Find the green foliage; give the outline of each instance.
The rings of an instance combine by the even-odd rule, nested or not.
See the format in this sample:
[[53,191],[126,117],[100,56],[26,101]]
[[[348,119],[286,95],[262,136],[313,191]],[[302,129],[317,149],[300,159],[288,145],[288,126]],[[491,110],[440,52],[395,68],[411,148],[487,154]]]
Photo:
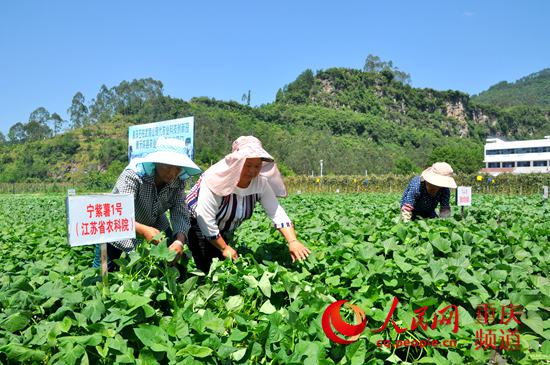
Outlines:
[[307,102],[309,98],[311,90],[314,84],[315,80],[313,72],[309,68],[297,77],[295,81],[285,86],[282,91],[283,98],[278,96],[279,101],[282,101],[290,103],[302,104]]
[[66,121],[62,119],[60,115],[56,113],[53,113],[51,116],[50,120],[52,121],[53,125],[53,134],[56,135],[60,133],[62,131],[63,127],[63,126],[66,122]]
[[104,192],[111,191],[116,182],[118,177],[125,167],[126,163],[119,161],[115,161],[111,163],[106,171],[97,171],[93,170],[88,172],[86,175],[87,176],[79,177],[76,182],[83,187],[88,191]]
[[483,166],[483,147],[475,144],[469,145],[465,143],[461,144],[449,144],[437,147],[431,153],[428,159],[428,164],[430,165],[436,162],[446,162],[450,164],[455,172],[461,174],[470,174],[478,172]]
[[85,104],[85,96],[80,92],[78,92],[73,96],[71,105],[67,111],[69,115],[72,128],[79,128],[87,125],[88,121],[88,108]]
[[[61,117],[56,113],[51,114],[43,107],[39,107],[30,114],[28,123],[23,123],[19,122],[13,125],[10,129],[8,135],[10,142],[15,143],[30,141],[44,140],[57,133],[62,123]],[[53,130],[47,125],[51,121],[54,128]]]
[[25,140],[25,132],[23,123],[19,122],[18,122],[13,125],[10,128],[8,132],[8,137],[10,141],[10,142],[15,143],[21,142]]
[[135,79],[130,82],[124,81],[111,89],[113,101],[111,101],[114,106],[114,111],[123,115],[133,115],[139,113],[144,103],[149,100],[153,100],[163,96],[163,82],[149,78],[145,79]]
[[124,141],[117,139],[110,138],[99,141],[100,147],[98,153],[98,160],[100,164],[106,168],[114,161],[125,162],[127,159],[126,150],[127,152],[127,146]]
[[162,82],[148,78],[122,82],[111,88],[102,85],[96,97],[87,105],[81,92],[75,94],[69,112],[72,129],[68,140],[59,132],[63,122],[55,113],[48,117],[54,128],[54,138],[43,139],[52,134],[48,126],[38,120],[45,120],[47,111],[38,107],[28,124],[17,123],[8,131],[9,143],[0,144],[0,180],[4,182],[65,181],[90,181],[85,185],[101,187],[112,176],[101,177],[113,162],[126,162],[127,128],[132,125],[190,116],[195,116],[195,162],[206,169],[230,152],[232,141],[241,135],[256,135],[282,166],[286,175],[308,175],[318,173],[319,160],[325,160],[325,174],[362,174],[366,170],[377,174],[392,172],[405,173],[422,168],[436,159],[448,159],[459,171],[474,172],[480,167],[482,159],[480,153],[485,137],[494,135],[517,139],[539,138],[550,133],[550,114],[541,108],[520,106],[504,109],[498,107],[471,103],[467,94],[451,90],[417,89],[397,80],[392,63],[371,57],[366,67],[375,73],[354,69],[332,68],[315,72],[306,70],[277,93],[276,102],[254,108],[234,101],[222,101],[206,97],[193,98],[188,102],[163,95]]
[[508,107],[520,105],[525,105],[542,107],[546,109],[550,108],[550,67],[522,78],[512,83],[502,81],[492,86],[487,90],[472,98],[473,100],[482,104],[489,104],[504,107]]
[[49,112],[43,107],[39,107],[30,114],[29,118],[29,122],[36,122],[40,124],[46,125],[48,121],[49,121],[51,117]]
[[245,105],[250,106],[251,100],[251,90],[248,90],[248,93],[244,93],[242,96],[241,101],[242,99],[243,104],[247,104]]
[[[237,230],[235,246],[241,256],[237,262],[215,262],[209,275],[198,273],[192,261],[185,259],[177,268],[167,264],[174,256],[163,243],[155,246],[144,243],[129,255],[122,255],[120,272],[110,273],[105,285],[97,270],[90,268],[94,246],[69,247],[66,242],[65,209],[62,196],[6,196],[0,202],[0,247],[3,253],[0,280],[0,363],[201,363],[205,364],[244,363],[330,364],[357,363],[488,363],[490,350],[475,350],[476,332],[491,329],[499,339],[500,329],[516,328],[520,335],[520,351],[502,351],[506,362],[523,364],[541,364],[547,361],[550,295],[547,274],[550,268],[548,260],[549,206],[536,198],[481,196],[474,195],[474,203],[463,218],[456,208],[451,219],[418,220],[407,224],[399,222],[398,195],[362,194],[294,195],[282,202],[295,224],[299,239],[313,250],[306,262],[292,264],[281,235],[272,228],[268,217],[258,212]],[[367,327],[357,342],[347,346],[338,345],[328,340],[321,327],[322,312],[337,299],[345,299],[363,309],[368,319]],[[431,324],[436,311],[450,304],[457,305],[459,313],[459,330],[453,334],[451,326],[440,323],[432,330],[410,329],[415,310],[426,305],[425,322]],[[519,325],[512,321],[507,325],[482,324],[475,320],[478,304],[494,304],[500,317],[500,307],[509,303],[523,306]],[[455,348],[392,349],[388,351],[375,345],[379,339],[428,339],[457,339]],[[371,331],[382,326],[394,296],[400,300],[392,319],[407,332],[398,336],[391,323],[380,335]]]
[[[286,177],[285,183],[290,192],[312,192],[316,193],[325,192],[364,192],[368,193],[387,192],[403,192],[413,177],[419,173],[405,175],[389,174],[373,174],[369,171],[368,176],[362,175],[349,176],[337,175],[323,176],[323,178],[299,175]],[[474,192],[482,194],[532,195],[542,196],[542,186],[550,185],[550,174],[504,174],[494,177],[477,173],[471,174],[455,174],[454,178],[458,186],[471,186]],[[482,180],[478,182],[478,176],[481,176]]]
[[283,163],[280,163],[277,165],[279,170],[283,176],[294,176],[295,174],[292,170]]
[[405,156],[402,156],[395,160],[394,165],[394,173],[404,175],[412,173],[418,171],[419,169],[409,158]]
[[377,56],[369,54],[366,59],[363,71],[367,72],[376,73],[381,73],[390,81],[394,79],[399,82],[406,84],[410,84],[411,82],[410,74],[399,70],[398,68],[394,66],[392,61],[383,61]]
[[25,136],[22,141],[32,141],[43,140],[52,136],[52,130],[46,125],[34,120],[32,120],[24,125]]

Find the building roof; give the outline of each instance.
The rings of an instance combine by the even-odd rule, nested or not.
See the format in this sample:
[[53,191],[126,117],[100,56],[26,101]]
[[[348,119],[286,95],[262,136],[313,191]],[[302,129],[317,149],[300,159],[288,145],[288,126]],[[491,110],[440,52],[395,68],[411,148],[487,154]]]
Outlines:
[[501,139],[497,138],[489,138],[486,140],[485,149],[494,150],[492,149],[511,148],[536,147],[550,146],[550,136],[546,136],[542,139],[529,140],[517,141],[505,141]]

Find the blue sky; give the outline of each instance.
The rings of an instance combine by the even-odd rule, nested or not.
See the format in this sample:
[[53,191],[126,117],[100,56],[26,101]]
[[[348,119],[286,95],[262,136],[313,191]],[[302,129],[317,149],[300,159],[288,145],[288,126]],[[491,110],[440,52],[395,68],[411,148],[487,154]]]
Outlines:
[[73,95],[80,90],[90,102],[102,84],[112,87],[124,80],[151,77],[164,83],[165,94],[188,100],[195,96],[208,96],[218,99],[240,101],[243,93],[250,89],[252,105],[273,102],[277,89],[294,80],[305,69],[317,70],[332,67],[362,68],[367,54],[374,54],[411,74],[413,86],[444,90],[453,89],[476,94],[503,80],[512,81],[550,66],[550,0],[509,0],[327,1],[323,0],[231,1],[142,1],[138,0],[52,1],[7,0],[0,3],[0,131],[6,134],[10,126],[19,121],[26,122],[30,113],[40,105],[65,117]]

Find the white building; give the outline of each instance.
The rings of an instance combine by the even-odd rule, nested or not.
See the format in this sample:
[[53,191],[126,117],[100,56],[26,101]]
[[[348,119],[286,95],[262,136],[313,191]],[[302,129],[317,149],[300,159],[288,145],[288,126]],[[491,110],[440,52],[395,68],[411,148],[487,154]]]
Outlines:
[[550,173],[550,136],[545,136],[544,139],[519,141],[506,141],[496,138],[487,139],[484,149],[484,159],[485,167],[481,171],[493,175],[497,175],[504,172],[515,173]]

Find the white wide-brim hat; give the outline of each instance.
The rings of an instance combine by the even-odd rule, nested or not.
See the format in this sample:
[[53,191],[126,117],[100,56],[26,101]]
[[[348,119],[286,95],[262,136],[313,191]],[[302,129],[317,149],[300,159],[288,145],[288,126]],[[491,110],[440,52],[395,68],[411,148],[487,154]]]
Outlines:
[[132,159],[129,165],[136,166],[139,164],[158,163],[175,166],[182,167],[182,175],[187,177],[199,174],[203,171],[186,155],[186,147],[184,142],[178,139],[160,137],[156,142],[155,151],[148,154],[142,157]]
[[443,162],[436,162],[430,167],[426,169],[422,172],[421,177],[426,181],[431,184],[439,187],[452,188],[456,188],[457,185],[453,177],[453,170],[451,166],[447,163]]

